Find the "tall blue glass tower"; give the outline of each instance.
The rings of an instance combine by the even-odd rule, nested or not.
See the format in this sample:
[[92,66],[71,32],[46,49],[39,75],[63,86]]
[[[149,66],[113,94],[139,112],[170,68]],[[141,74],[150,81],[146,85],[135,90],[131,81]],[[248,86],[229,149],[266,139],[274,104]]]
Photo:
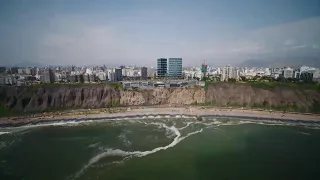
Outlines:
[[169,58],[168,61],[168,77],[171,78],[181,78],[182,76],[182,58]]

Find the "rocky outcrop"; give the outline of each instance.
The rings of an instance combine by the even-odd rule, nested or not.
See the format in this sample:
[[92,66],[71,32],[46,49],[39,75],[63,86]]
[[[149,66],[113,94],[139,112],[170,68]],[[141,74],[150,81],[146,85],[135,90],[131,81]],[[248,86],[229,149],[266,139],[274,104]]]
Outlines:
[[308,90],[299,88],[277,87],[270,88],[266,87],[260,88],[246,84],[218,83],[210,85],[206,92],[205,88],[195,87],[173,88],[157,88],[146,90],[142,90],[128,91],[102,84],[92,85],[63,85],[51,86],[7,87],[0,87],[0,108],[20,112],[35,112],[62,109],[87,108],[97,108],[117,106],[152,105],[178,105],[201,104],[210,104],[220,106],[244,106],[251,107],[255,106],[272,107],[290,107],[312,111],[316,108],[320,109],[320,95],[319,91],[313,90]]

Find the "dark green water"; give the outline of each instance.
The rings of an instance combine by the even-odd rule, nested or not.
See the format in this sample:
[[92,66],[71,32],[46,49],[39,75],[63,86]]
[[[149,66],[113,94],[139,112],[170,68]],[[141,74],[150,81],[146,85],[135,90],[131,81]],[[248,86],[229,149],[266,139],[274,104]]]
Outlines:
[[0,180],[63,180],[68,179],[129,180],[165,179],[182,180],[213,180],[250,179],[255,180],[268,179],[320,179],[320,130],[293,126],[275,125],[242,124],[237,120],[232,120],[227,123],[221,123],[222,120],[215,121],[208,119],[201,123],[197,123],[195,119],[185,118],[160,119],[124,120],[84,123],[68,125],[32,127],[9,130],[14,132],[0,135]]

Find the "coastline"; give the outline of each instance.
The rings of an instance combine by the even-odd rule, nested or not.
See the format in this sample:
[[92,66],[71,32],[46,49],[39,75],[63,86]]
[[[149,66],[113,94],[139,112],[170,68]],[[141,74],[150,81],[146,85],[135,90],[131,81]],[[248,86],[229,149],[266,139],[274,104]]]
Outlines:
[[[188,116],[204,118],[205,117],[230,118],[238,118],[250,120],[255,121],[264,121],[299,123],[315,123],[320,124],[320,114],[307,114],[287,112],[270,111],[266,111],[247,109],[229,109],[213,107],[201,107],[197,106],[181,107],[167,107],[152,106],[148,107],[137,108],[133,106],[132,110],[130,107],[124,108],[114,108],[116,111],[112,113],[108,113],[99,111],[94,111],[97,113],[81,114],[73,114],[69,115],[63,114],[51,116],[46,116],[46,115],[35,117],[25,116],[13,118],[0,118],[0,128],[13,127],[18,127],[28,125],[33,125],[51,123],[57,122],[80,121],[93,120],[112,119],[121,118],[157,116]],[[88,112],[92,111],[89,108]]]

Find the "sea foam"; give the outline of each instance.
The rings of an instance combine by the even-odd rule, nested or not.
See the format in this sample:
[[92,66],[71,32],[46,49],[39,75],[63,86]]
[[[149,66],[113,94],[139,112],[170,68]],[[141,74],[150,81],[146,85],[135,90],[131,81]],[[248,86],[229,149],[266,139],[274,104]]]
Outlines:
[[[86,165],[77,173],[76,172],[75,178],[79,177],[85,170],[102,159],[106,157],[113,156],[118,156],[125,157],[125,160],[130,159],[130,157],[141,157],[149,155],[155,153],[159,151],[168,149],[173,147],[186,138],[192,135],[202,132],[203,129],[189,133],[185,136],[181,136],[179,129],[174,126],[167,126],[166,124],[162,123],[150,123],[148,124],[159,126],[159,128],[165,128],[166,131],[170,131],[176,135],[174,139],[171,143],[166,146],[154,148],[154,149],[147,151],[131,151],[133,152],[128,151],[124,151],[120,149],[107,149],[103,152],[97,155],[90,159]],[[186,126],[182,127],[182,129],[187,128],[193,122],[188,122]]]

